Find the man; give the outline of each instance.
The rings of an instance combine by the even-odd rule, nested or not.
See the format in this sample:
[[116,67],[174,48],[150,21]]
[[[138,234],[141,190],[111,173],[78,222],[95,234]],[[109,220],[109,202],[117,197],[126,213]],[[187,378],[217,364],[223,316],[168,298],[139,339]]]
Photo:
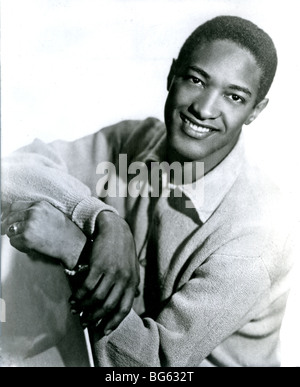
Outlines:
[[[268,104],[266,96],[274,77],[277,64],[276,50],[269,36],[252,23],[237,17],[225,16],[215,18],[200,26],[187,40],[172,65],[168,79],[168,95],[165,107],[165,125],[152,117],[143,121],[126,121],[104,129],[95,134],[71,143],[57,141],[49,145],[37,141],[12,155],[4,164],[5,180],[2,201],[13,203],[7,209],[2,227],[14,247],[25,252],[35,251],[61,260],[69,273],[77,277],[87,272],[82,284],[77,280],[71,302],[74,313],[83,311],[82,325],[89,325],[96,365],[103,366],[279,366],[279,333],[287,298],[289,273],[292,265],[289,253],[289,231],[292,227],[276,188],[263,175],[246,162],[243,149],[242,127],[251,123]],[[118,171],[118,188],[124,183],[129,187],[135,177],[130,169],[127,177],[121,176],[122,162],[124,154],[129,165],[152,166],[154,162],[176,163],[192,171],[190,184],[178,184],[171,178],[169,195],[124,195],[117,189],[108,196],[107,181],[97,175],[105,162],[111,162]],[[204,163],[204,177],[194,173],[199,162]],[[131,307],[140,277],[139,294]],[[201,192],[204,180],[204,198]]]

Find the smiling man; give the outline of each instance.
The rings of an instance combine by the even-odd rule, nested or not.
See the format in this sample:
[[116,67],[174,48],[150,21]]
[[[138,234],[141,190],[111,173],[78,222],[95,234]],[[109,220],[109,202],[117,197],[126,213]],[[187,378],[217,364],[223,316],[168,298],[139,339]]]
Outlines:
[[[252,122],[268,104],[266,96],[274,77],[277,64],[276,50],[270,37],[250,21],[230,16],[221,16],[208,21],[192,33],[173,62],[168,78],[168,95],[165,107],[165,124],[151,117],[143,121],[125,121],[71,143],[58,141],[48,145],[38,141],[18,151],[4,162],[5,177],[2,199],[12,204],[7,209],[2,227],[14,246],[22,251],[34,251],[60,259],[76,278],[83,267],[88,271],[83,284],[77,283],[72,300],[73,311],[83,311],[83,325],[89,325],[96,366],[156,366],[163,367],[186,366],[280,366],[279,333],[287,299],[291,266],[289,232],[293,227],[279,193],[269,180],[246,161],[243,148],[242,127]],[[125,154],[129,162],[139,162],[149,166],[153,162],[204,163],[205,177],[195,176],[193,183],[170,189],[170,195],[156,198],[126,195],[101,198],[95,197],[97,181],[96,166],[105,161],[117,164],[120,154]],[[139,294],[131,307],[139,277]],[[91,234],[95,243],[83,246]],[[176,188],[180,188],[182,196],[175,195]],[[204,179],[204,198],[200,196]],[[186,207],[186,198],[192,205]]]
[[[268,102],[265,96],[271,84],[276,71],[277,61],[276,51],[271,41],[267,41],[261,30],[253,31],[247,36],[251,27],[236,18],[232,24],[230,19],[215,19],[220,21],[213,25],[209,23],[202,25],[192,34],[183,47],[177,61],[174,61],[169,78],[168,88],[169,92],[165,108],[165,120],[168,132],[168,144],[171,149],[185,158],[204,161],[206,173],[223,160],[236,144],[241,133],[242,126],[250,124],[266,106]],[[260,89],[264,77],[269,77],[269,82]],[[223,24],[224,30],[219,29],[217,23]],[[255,46],[261,42],[260,52]],[[269,50],[266,54],[263,49]]]

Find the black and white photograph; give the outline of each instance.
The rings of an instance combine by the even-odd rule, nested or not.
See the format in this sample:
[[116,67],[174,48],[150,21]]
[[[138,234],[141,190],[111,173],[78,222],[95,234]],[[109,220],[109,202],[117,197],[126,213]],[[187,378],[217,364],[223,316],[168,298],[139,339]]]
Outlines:
[[300,367],[300,185],[298,168],[300,164],[300,130],[297,122],[300,57],[298,47],[299,33],[298,0],[16,0],[1,0],[1,214],[0,367],[72,367],[105,368],[103,382],[131,382],[196,381],[197,369],[207,367]]

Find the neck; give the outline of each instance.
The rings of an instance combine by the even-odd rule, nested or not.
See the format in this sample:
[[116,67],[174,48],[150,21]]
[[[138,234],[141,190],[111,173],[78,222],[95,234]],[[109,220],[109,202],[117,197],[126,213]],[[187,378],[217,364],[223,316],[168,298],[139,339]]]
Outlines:
[[169,164],[174,162],[178,162],[182,165],[185,165],[185,170],[190,172],[192,176],[192,182],[193,182],[204,176],[203,175],[203,171],[201,168],[201,174],[196,167],[197,162],[204,162],[204,175],[208,174],[212,170],[225,159],[235,146],[237,142],[239,137],[234,143],[217,150],[203,159],[195,160],[191,160],[182,156],[173,149],[167,146],[167,160]]

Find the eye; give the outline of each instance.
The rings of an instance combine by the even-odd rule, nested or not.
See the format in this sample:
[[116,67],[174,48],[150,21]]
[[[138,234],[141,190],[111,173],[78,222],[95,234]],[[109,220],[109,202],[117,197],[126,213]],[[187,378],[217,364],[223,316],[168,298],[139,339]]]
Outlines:
[[205,85],[203,81],[200,79],[194,76],[190,76],[190,80],[195,84],[200,84],[204,86]]
[[205,83],[199,78],[193,75],[188,75],[187,74],[186,79],[189,81],[193,84],[197,85],[201,85],[201,86],[205,87]]
[[228,97],[230,99],[234,102],[237,103],[245,103],[245,99],[236,94],[229,94]]

